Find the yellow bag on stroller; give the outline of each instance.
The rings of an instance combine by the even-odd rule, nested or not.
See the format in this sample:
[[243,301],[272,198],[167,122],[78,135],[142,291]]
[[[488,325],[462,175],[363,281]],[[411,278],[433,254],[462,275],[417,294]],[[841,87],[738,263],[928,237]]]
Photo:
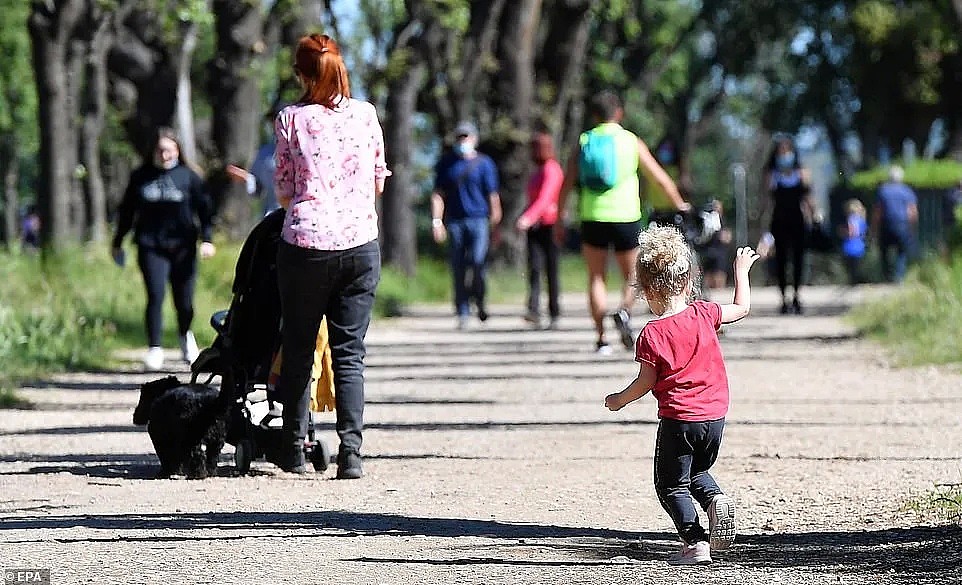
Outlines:
[[[333,412],[335,408],[335,394],[332,364],[332,360],[326,316],[322,321],[318,332],[314,354],[314,360],[311,378],[311,398],[310,409],[315,412]],[[279,377],[282,357],[282,353],[279,349],[272,363],[270,375],[270,384],[274,385]]]

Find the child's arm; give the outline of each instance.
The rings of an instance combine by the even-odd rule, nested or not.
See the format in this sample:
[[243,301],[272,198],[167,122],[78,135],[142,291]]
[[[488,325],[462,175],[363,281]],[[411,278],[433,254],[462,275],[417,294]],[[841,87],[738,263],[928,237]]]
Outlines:
[[749,272],[751,267],[760,256],[750,247],[742,247],[737,250],[734,264],[735,286],[733,304],[721,305],[721,323],[729,323],[737,321],[748,315],[750,308],[750,295]]
[[656,371],[650,364],[642,363],[639,374],[623,391],[611,394],[605,398],[605,406],[612,411],[617,411],[629,403],[642,397],[651,389],[656,380]]

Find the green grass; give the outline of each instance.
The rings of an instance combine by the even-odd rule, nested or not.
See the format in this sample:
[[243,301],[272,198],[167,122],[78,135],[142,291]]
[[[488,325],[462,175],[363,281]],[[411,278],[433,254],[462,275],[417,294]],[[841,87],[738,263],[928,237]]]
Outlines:
[[958,328],[962,320],[962,252],[957,252],[950,260],[928,259],[912,270],[903,287],[891,295],[855,309],[850,317],[859,330],[892,349],[897,360],[906,365],[957,363],[962,361],[962,331]]
[[962,526],[962,484],[948,484],[946,485],[939,485],[925,494],[906,503],[903,508],[907,511],[915,512],[921,519],[951,522]]
[[[140,273],[132,261],[122,270],[112,263],[105,245],[92,245],[45,257],[14,252],[3,254],[0,260],[0,353],[0,387],[7,397],[0,404],[9,405],[15,398],[10,389],[21,381],[70,370],[110,368],[110,356],[113,349],[146,346],[143,319],[145,297]],[[203,324],[214,309],[226,307],[230,299],[230,285],[237,248],[228,246],[215,258],[201,263],[195,300],[196,317],[195,326],[199,344],[209,344],[214,333]],[[165,308],[165,345],[176,346],[176,327],[172,304],[168,295]],[[128,250],[128,258],[136,258],[132,250]]]
[[[144,325],[145,294],[133,247],[128,247],[128,265],[122,269],[112,264],[105,244],[74,248],[50,258],[16,252],[0,253],[0,365],[0,408],[26,405],[11,390],[20,382],[70,370],[96,370],[112,367],[111,354],[115,349],[144,347],[146,343]],[[451,277],[445,262],[425,259],[420,264],[415,278],[407,278],[391,268],[385,268],[377,294],[376,316],[398,315],[410,303],[451,303]],[[194,331],[202,348],[212,342],[214,333],[206,321],[214,311],[227,308],[230,301],[234,267],[241,245],[219,243],[216,257],[200,261],[195,299]],[[493,303],[512,302],[523,303],[527,280],[522,269],[502,268],[491,270],[489,284],[490,298]],[[562,262],[562,288],[567,291],[586,289],[583,264],[578,256],[566,256]],[[169,293],[164,306],[164,346],[176,347],[176,320]]]
[[0,409],[32,409],[33,405],[30,401],[23,398],[18,395],[12,390],[8,388],[0,388]]

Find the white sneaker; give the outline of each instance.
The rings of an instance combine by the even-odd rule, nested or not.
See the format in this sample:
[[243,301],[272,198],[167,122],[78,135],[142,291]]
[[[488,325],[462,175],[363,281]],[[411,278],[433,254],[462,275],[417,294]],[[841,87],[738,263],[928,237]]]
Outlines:
[[700,541],[691,545],[683,543],[679,552],[672,555],[668,558],[668,563],[674,565],[692,565],[709,564],[712,562],[709,542],[705,541]]
[[156,346],[151,346],[144,356],[143,361],[145,368],[149,371],[157,371],[162,369],[164,361],[164,353],[162,347]]
[[186,363],[191,364],[196,360],[199,354],[199,350],[193,333],[189,330],[185,335],[180,337],[180,345],[183,359]]
[[728,549],[735,539],[736,534],[735,517],[735,505],[733,500],[725,494],[719,494],[713,498],[708,508],[710,547],[712,551],[719,551]]

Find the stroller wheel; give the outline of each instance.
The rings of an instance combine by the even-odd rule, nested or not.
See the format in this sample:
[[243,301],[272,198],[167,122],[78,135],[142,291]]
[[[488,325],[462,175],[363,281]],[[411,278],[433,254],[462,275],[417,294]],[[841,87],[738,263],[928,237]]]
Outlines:
[[329,449],[325,442],[319,439],[315,444],[310,454],[310,459],[315,471],[315,472],[322,473],[327,469],[331,460],[331,454]]
[[243,475],[247,474],[249,472],[251,463],[253,458],[253,446],[250,440],[245,439],[240,441],[239,441],[235,447],[234,458],[235,467],[238,474]]

